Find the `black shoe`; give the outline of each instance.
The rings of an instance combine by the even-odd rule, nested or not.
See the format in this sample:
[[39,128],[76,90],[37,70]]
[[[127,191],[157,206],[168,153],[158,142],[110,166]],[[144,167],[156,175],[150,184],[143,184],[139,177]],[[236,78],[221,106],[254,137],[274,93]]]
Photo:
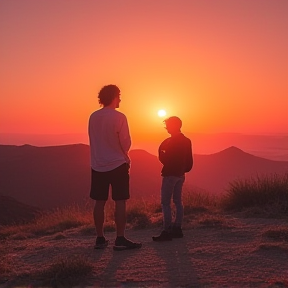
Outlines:
[[172,239],[172,238],[171,234],[167,231],[163,230],[159,236],[154,236],[152,237],[153,241],[171,241]]
[[94,249],[103,249],[107,247],[109,242],[109,240],[106,240],[105,237],[97,237],[96,240],[96,242],[94,246]]
[[183,232],[181,228],[182,227],[173,227],[170,233],[172,238],[182,238],[184,237]]
[[114,244],[113,248],[115,251],[119,251],[131,249],[135,249],[140,248],[142,247],[142,243],[138,243],[130,241],[131,240],[124,238],[126,237],[117,237],[115,241],[115,246]]

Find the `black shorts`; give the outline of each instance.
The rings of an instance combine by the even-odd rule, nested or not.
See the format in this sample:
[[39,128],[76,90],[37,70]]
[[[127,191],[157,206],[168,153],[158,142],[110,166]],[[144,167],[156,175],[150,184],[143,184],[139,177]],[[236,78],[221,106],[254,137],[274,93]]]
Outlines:
[[119,200],[126,200],[130,198],[129,189],[129,166],[126,162],[120,166],[110,171],[104,172],[99,172],[91,169],[91,184],[90,197],[95,200],[104,200],[102,201],[108,200],[109,190],[111,184],[112,195],[112,199],[116,201]]

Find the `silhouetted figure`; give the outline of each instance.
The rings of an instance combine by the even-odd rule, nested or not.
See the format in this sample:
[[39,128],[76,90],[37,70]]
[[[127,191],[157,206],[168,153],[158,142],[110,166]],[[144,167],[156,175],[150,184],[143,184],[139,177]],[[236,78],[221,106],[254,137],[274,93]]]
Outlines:
[[[174,238],[183,238],[182,225],[183,218],[182,189],[185,178],[185,173],[191,171],[193,164],[192,147],[191,140],[181,133],[182,122],[177,116],[173,116],[163,121],[165,122],[167,131],[171,136],[162,142],[158,150],[158,156],[160,161],[163,165],[161,172],[162,177],[161,194],[161,201],[163,216],[163,224],[164,228],[160,235],[152,237],[153,241],[168,241]],[[171,202],[172,198],[176,208],[176,214],[174,223],[172,225]]]
[[125,238],[126,214],[126,200],[130,198],[129,189],[129,176],[130,160],[128,154],[131,145],[131,141],[127,119],[124,114],[116,110],[119,106],[120,100],[120,89],[115,85],[107,85],[102,88],[98,94],[99,102],[102,108],[92,113],[89,120],[89,135],[91,159],[91,186],[90,197],[95,200],[94,215],[94,219],[97,235],[96,242],[94,248],[101,249],[108,246],[108,242],[104,235],[104,209],[109,193],[109,188],[111,185],[112,197],[115,202],[115,219],[117,236],[115,241],[114,250],[123,250],[127,249],[140,248],[142,244],[133,242]]

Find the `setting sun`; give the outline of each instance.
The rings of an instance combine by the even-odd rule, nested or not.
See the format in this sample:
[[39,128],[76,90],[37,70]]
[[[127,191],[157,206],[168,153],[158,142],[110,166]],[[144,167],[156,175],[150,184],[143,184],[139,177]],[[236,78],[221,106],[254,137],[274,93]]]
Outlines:
[[163,117],[166,116],[166,111],[162,109],[158,111],[158,115],[159,117]]

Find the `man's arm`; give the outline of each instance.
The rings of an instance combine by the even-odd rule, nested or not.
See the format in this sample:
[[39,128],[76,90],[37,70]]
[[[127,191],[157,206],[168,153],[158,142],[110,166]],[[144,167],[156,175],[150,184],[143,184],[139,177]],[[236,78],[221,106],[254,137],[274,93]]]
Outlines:
[[167,163],[167,150],[166,152],[167,144],[167,139],[163,141],[160,145],[158,149],[158,158],[160,162],[164,165]]
[[192,144],[190,139],[187,139],[190,141],[187,141],[187,149],[186,164],[186,171],[184,172],[188,172],[192,169],[193,165],[193,161],[192,148]]
[[127,118],[124,116],[121,122],[120,128],[119,131],[119,139],[120,145],[125,155],[129,153],[128,152],[131,146],[131,140]]

